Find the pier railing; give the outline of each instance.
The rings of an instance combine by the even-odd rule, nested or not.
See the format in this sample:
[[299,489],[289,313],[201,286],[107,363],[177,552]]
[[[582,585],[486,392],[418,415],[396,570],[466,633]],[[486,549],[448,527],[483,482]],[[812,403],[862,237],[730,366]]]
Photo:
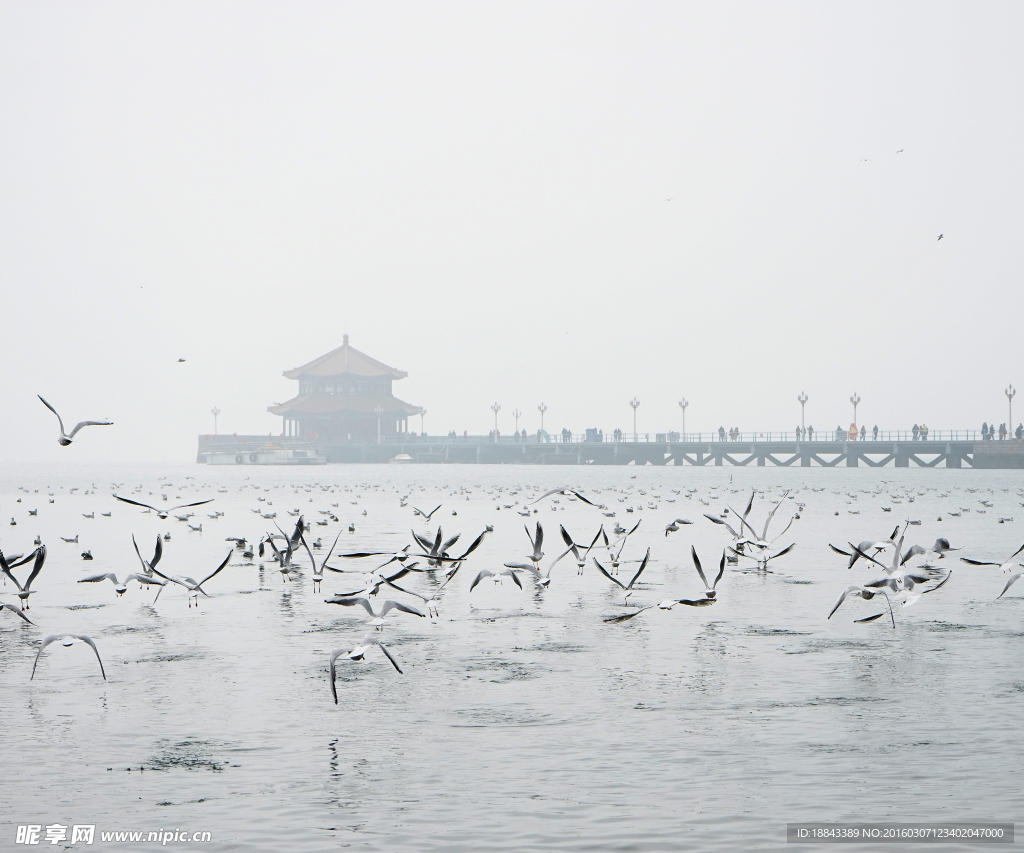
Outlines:
[[[815,431],[798,438],[796,431],[760,431],[735,433],[731,437],[727,431],[724,438],[717,432],[619,433],[562,433],[506,435],[419,435],[415,433],[381,437],[380,443],[388,444],[424,442],[435,443],[439,441],[452,442],[515,444],[606,443],[614,442],[631,443],[701,443],[752,444],[767,443],[871,441],[877,442],[938,441],[978,442],[983,440],[980,430],[929,430],[925,433],[901,430],[870,431],[863,437],[852,438],[848,431]],[[1006,438],[1010,441],[1018,441],[1012,435]]]

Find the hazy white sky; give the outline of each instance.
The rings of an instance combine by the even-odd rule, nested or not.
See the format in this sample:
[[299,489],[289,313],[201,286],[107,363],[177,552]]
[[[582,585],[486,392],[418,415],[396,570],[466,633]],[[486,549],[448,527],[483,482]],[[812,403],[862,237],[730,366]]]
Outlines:
[[[688,398],[687,429],[791,429],[799,421],[798,391],[809,393],[808,421],[821,430],[850,423],[850,393],[862,395],[861,422],[888,430],[926,421],[933,430],[1006,420],[1006,383],[1024,381],[1020,360],[1024,6],[1018,3],[615,3],[7,2],[0,4],[0,274],[3,284],[4,458],[188,459],[219,405],[221,432],[280,432],[282,422],[265,411],[297,390],[281,373],[339,345],[346,330],[355,346],[411,375],[395,385],[396,396],[425,407],[428,432],[488,430],[496,400],[504,433],[517,406],[532,431],[543,399],[548,429],[631,428],[630,398],[638,396],[640,431],[678,429],[680,396]],[[87,432],[67,451],[56,446],[56,422],[34,397],[41,392],[71,420],[109,416],[117,426]]]

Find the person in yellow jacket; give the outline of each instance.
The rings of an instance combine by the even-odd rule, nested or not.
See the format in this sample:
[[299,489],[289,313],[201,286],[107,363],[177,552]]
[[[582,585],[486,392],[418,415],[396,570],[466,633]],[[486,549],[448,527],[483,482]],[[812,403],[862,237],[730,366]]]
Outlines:
[[857,440],[858,434],[858,428],[855,423],[851,423],[849,429],[849,440],[853,441]]

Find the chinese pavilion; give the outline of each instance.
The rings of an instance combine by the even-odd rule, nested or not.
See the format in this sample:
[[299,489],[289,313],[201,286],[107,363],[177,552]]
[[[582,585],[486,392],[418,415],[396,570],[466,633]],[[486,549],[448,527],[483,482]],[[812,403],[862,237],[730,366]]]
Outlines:
[[376,441],[379,432],[383,437],[408,432],[407,416],[420,414],[421,409],[392,396],[392,381],[406,377],[407,373],[388,366],[351,347],[347,333],[340,347],[300,367],[284,372],[285,377],[299,381],[298,396],[284,403],[267,408],[270,413],[284,417],[284,434],[331,442],[356,441]]

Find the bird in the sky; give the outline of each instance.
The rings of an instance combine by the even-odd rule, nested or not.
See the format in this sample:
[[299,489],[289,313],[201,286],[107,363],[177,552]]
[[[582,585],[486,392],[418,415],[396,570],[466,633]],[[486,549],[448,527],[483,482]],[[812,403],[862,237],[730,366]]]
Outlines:
[[895,153],[903,153],[904,149],[900,149]]
[[938,235],[937,241],[943,239],[944,234],[940,233],[940,235]]
[[107,421],[83,421],[78,423],[68,435],[65,431],[62,419],[53,406],[46,401],[41,395],[37,395],[46,407],[57,416],[60,424],[61,435],[57,442],[62,446],[67,446],[71,444],[74,437],[83,427],[94,425],[112,425],[113,422]]
[[179,358],[178,361],[178,363],[184,363],[186,360],[183,358]]

